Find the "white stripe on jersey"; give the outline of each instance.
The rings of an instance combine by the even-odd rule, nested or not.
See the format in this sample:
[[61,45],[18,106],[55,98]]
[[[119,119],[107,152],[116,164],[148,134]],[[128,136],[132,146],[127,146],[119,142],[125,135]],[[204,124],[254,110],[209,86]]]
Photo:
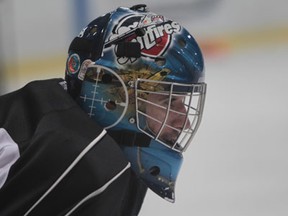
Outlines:
[[65,216],[69,216],[70,215],[79,207],[84,203],[90,199],[94,197],[99,195],[106,190],[107,186],[108,188],[110,184],[111,184],[118,178],[129,168],[130,168],[130,164],[128,161],[128,163],[124,169],[123,169],[116,175],[105,184],[104,185],[93,192],[91,193],[83,199],[68,212]]
[[77,157],[70,165],[55,182],[50,187],[40,198],[36,201],[24,215],[25,216],[27,216],[42,200],[57,186],[66,175],[70,172],[85,155],[88,151],[92,148],[106,135],[107,131],[105,130],[103,130],[99,135],[99,136],[95,138],[92,142],[90,142],[87,146]]
[[8,133],[4,128],[0,128],[0,188],[2,187],[6,180],[10,169],[11,167],[20,156],[20,154],[18,146],[12,139]]

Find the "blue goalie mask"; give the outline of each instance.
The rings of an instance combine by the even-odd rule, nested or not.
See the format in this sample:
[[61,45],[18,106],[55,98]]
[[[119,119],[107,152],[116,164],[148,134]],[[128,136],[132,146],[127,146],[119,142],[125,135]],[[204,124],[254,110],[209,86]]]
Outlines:
[[201,121],[204,105],[206,90],[206,85],[204,81],[204,66],[202,54],[196,41],[188,31],[176,22],[170,20],[163,16],[147,11],[145,5],[137,5],[130,8],[121,7],[96,19],[87,25],[72,42],[69,48],[65,77],[69,92],[91,118],[108,131],[113,138],[118,142],[127,158],[131,162],[133,171],[156,193],[167,200],[174,202],[174,189],[177,176],[182,163],[182,153],[187,149],[198,128]]

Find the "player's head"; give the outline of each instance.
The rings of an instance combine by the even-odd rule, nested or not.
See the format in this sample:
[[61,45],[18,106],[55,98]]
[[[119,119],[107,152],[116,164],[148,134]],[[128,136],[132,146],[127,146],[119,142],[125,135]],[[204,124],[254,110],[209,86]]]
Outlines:
[[[158,177],[165,172],[165,162],[168,167],[166,171],[171,175],[171,166],[178,166],[173,157],[181,161],[181,153],[186,150],[197,130],[201,120],[204,104],[206,88],[204,81],[204,66],[202,54],[197,43],[189,32],[179,24],[160,15],[147,11],[145,5],[137,5],[130,8],[119,7],[114,11],[97,18],[87,25],[72,42],[69,48],[65,77],[70,93],[87,113],[93,119],[119,141],[135,169],[139,169],[136,164],[137,154],[135,149],[147,157],[154,158],[151,163],[143,162],[143,170],[147,165],[147,171],[151,176],[141,176],[148,181],[148,185],[162,197],[173,200],[173,194],[168,195],[154,187],[158,184],[164,188],[169,182]],[[171,182],[177,174],[173,173],[172,180],[167,179]],[[136,148],[130,148],[126,146],[139,146]]]

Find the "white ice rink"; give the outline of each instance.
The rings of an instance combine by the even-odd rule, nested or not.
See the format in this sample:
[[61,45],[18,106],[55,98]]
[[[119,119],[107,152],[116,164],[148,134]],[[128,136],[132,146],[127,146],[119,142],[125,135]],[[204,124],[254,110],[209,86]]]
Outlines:
[[[259,46],[254,46],[232,50],[219,56],[205,56],[206,70],[206,80],[208,88],[203,120],[192,144],[184,154],[184,162],[176,184],[176,203],[172,204],[165,201],[149,191],[144,203],[140,216],[288,216],[288,57],[288,39],[283,43],[269,41],[268,45],[262,42]],[[159,4],[164,0],[154,1],[148,1],[152,11],[155,6],[159,12],[168,10],[171,16],[185,26],[196,32],[198,37],[202,35],[210,35],[216,31],[226,33],[235,32],[236,28],[253,30],[255,24],[259,25],[275,23],[288,24],[287,10],[288,6],[287,0],[276,0],[272,2],[257,0],[230,1],[226,0],[205,0],[208,6],[213,2],[220,2],[222,8],[215,5],[205,8],[209,11],[201,17],[182,13],[186,5],[193,1],[197,7],[201,7],[198,0],[180,0],[176,2],[169,0],[170,4]],[[38,60],[38,53],[32,54],[33,49],[42,54],[48,53],[56,47],[58,53],[65,52],[69,45],[67,33],[69,26],[64,25],[74,14],[70,11],[66,1],[53,0],[42,2],[34,0],[25,0],[34,7],[28,7],[24,1],[14,0],[14,25],[16,34],[8,37],[16,39],[16,43],[4,43],[8,55],[17,54],[15,61],[21,60],[22,56],[34,56]],[[43,68],[36,69],[32,76],[22,76],[21,80],[13,77],[13,86],[9,86],[10,90],[16,89],[30,80],[58,76],[63,76],[64,72],[64,62],[51,75]],[[115,1],[108,0],[106,5],[99,4],[95,11],[99,14],[115,6]],[[10,19],[0,17],[0,23],[4,27]],[[5,27],[5,35],[14,31]],[[42,8],[41,13],[35,12],[33,8]],[[122,1],[129,5],[134,4],[134,1]],[[39,32],[43,33],[41,40],[36,36]],[[44,19],[48,24],[44,28],[42,24]],[[174,7],[178,14],[173,14]],[[0,2],[0,8],[5,1]],[[21,21],[17,24],[17,17]],[[35,25],[39,29],[35,32]],[[229,9],[230,5],[235,11]],[[54,15],[50,16],[52,10]],[[288,38],[287,29],[285,33]],[[59,44],[55,46],[57,40]]]

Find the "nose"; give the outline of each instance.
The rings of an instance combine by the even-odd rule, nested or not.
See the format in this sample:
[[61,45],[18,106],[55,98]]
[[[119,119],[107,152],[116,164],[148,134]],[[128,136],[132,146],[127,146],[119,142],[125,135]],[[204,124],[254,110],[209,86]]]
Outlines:
[[183,103],[177,106],[177,107],[170,111],[169,116],[171,126],[178,129],[182,130],[183,128],[186,129],[190,128],[191,126],[191,124],[187,114],[187,110]]

